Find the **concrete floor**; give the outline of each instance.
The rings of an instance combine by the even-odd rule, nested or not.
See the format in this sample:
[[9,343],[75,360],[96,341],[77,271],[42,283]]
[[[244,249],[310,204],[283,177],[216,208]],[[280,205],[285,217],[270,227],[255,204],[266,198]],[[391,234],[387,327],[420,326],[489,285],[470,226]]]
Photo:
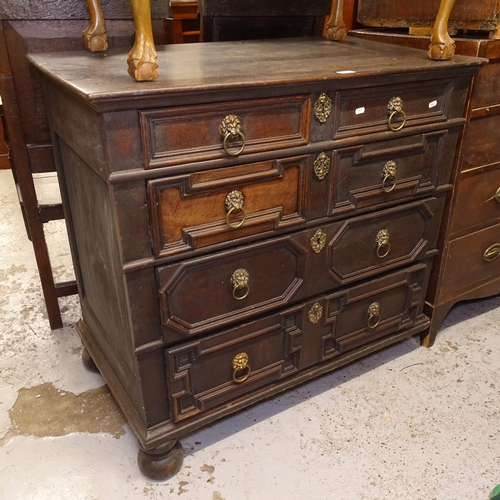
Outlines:
[[[499,425],[500,363],[500,297],[458,305],[450,312],[432,349],[420,348],[416,338],[408,340],[210,426],[181,440],[186,454],[183,468],[175,477],[162,483],[143,478],[136,465],[137,443],[99,375],[87,372],[80,362],[81,346],[73,327],[80,314],[77,297],[61,299],[65,328],[50,332],[31,245],[27,239],[10,171],[0,171],[0,432],[0,500],[116,500],[174,498],[202,500],[334,499],[477,500],[487,499],[489,491],[500,482],[500,429]],[[57,276],[67,278],[72,275],[63,222],[49,224],[49,243]]]

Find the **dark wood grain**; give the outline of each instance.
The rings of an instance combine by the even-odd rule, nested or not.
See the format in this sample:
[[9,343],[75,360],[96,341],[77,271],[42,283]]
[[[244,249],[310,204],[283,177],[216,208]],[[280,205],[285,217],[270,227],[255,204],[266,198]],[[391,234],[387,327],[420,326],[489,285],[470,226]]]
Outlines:
[[[266,40],[172,45],[161,47],[158,54],[162,73],[156,81],[145,83],[134,82],[123,71],[123,51],[110,51],[105,57],[81,53],[42,54],[30,55],[31,61],[43,72],[54,72],[60,84],[92,102],[105,101],[110,99],[134,97],[139,92],[142,97],[168,95],[184,92],[219,91],[226,89],[248,89],[279,83],[282,87],[293,82],[296,87],[287,92],[297,93],[301,85],[309,85],[314,82],[331,82],[348,87],[368,76],[393,76],[393,81],[406,81],[414,77],[417,72],[428,71],[430,79],[444,69],[451,71],[455,68],[469,67],[472,74],[481,63],[477,58],[457,57],[450,61],[437,62],[428,59],[422,51],[369,43],[363,40],[348,37],[345,41],[337,43],[315,38],[270,41]],[[93,79],[86,78],[90,74],[94,75]]]

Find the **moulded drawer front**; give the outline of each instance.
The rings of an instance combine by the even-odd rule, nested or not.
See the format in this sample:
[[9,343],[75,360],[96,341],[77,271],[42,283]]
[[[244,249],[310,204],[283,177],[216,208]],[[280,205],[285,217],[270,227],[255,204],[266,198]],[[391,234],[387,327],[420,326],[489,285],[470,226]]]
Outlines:
[[376,273],[418,260],[430,250],[435,249],[445,197],[432,198],[381,211],[347,220],[337,232],[329,239],[328,250],[329,274],[332,280],[342,284],[369,277]]
[[358,209],[380,205],[397,200],[423,194],[431,194],[439,185],[448,184],[452,162],[443,152],[455,149],[458,137],[457,131],[442,130],[432,132],[345,148],[335,151],[333,156],[335,177],[332,182],[336,189],[331,189],[331,200],[329,206],[329,215],[353,212]]
[[182,335],[196,335],[286,304],[294,297],[305,279],[305,249],[296,244],[290,237],[257,244],[235,250],[159,268],[158,275],[162,313],[162,323],[167,326],[166,336],[176,332]]
[[[202,334],[269,311],[320,293],[339,288],[354,281],[373,277],[379,274],[426,258],[434,252],[439,226],[440,215],[445,199],[432,198],[358,217],[345,221],[334,222],[321,227],[207,256],[161,267],[157,270],[164,339],[169,343],[191,336]],[[388,232],[388,241],[379,243],[377,238],[382,231]]]
[[500,219],[500,168],[497,164],[497,167],[468,172],[462,176],[458,184],[455,206],[454,206],[452,230],[453,233],[471,228],[484,226],[496,222]]
[[308,186],[309,180],[307,173],[309,156],[297,157],[205,171],[149,181],[148,188],[154,253],[156,257],[171,255],[230,241],[243,237],[268,231],[301,224],[306,220],[305,193],[309,192]]
[[428,320],[422,312],[429,267],[422,263],[384,276],[365,284],[341,290],[333,294],[313,298],[308,301],[245,324],[177,346],[165,349],[169,395],[172,419],[179,421],[223,405],[309,367],[339,356],[353,348],[365,345],[394,333],[406,330]]
[[195,415],[243,395],[251,391],[295,373],[301,368],[300,357],[303,339],[302,332],[302,307],[297,307],[235,328],[166,350],[167,375],[172,419],[178,421]]
[[497,277],[500,273],[500,223],[490,227],[453,240],[449,244],[443,278],[444,287],[440,301],[457,296],[462,290],[466,290],[473,285],[477,286],[481,283]]
[[232,158],[237,155],[306,145],[309,141],[310,103],[310,95],[300,95],[280,98],[210,104],[188,107],[171,108],[140,112],[140,117],[145,155],[145,168],[153,168],[221,158]]
[[[390,85],[360,90],[356,89],[337,92],[335,103],[334,138],[355,134],[364,134],[400,128],[405,129],[412,126],[443,121],[447,121],[453,90],[453,80],[444,79],[405,85]],[[396,111],[399,103],[402,111]]]
[[330,327],[330,334],[324,336],[325,342],[325,353],[342,353],[351,349],[362,346],[391,333],[410,327],[417,321],[425,320],[422,313],[429,272],[429,267],[422,263],[403,270],[382,277],[362,285],[357,286],[328,295],[325,299],[325,315],[324,322]]

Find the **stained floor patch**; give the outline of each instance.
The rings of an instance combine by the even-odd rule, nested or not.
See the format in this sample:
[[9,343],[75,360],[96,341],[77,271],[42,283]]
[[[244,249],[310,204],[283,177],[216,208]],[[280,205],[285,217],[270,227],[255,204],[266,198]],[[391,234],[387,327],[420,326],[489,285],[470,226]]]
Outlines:
[[106,386],[86,391],[78,395],[57,388],[51,383],[45,383],[34,387],[21,389],[17,400],[9,413],[11,428],[5,440],[16,435],[22,435],[40,437],[52,436],[53,437],[62,436],[73,433],[108,433],[117,438],[125,433],[123,428],[126,422],[124,417],[111,394]]

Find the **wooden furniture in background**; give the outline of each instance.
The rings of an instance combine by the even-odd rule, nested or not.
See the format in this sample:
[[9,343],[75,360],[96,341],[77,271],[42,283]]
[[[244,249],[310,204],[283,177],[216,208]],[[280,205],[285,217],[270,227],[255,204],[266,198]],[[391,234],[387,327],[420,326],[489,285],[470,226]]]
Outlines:
[[170,0],[170,7],[171,15],[167,25],[167,32],[170,43],[192,43],[200,41],[200,22],[198,12],[198,2],[189,0]]
[[201,24],[201,41],[217,41],[276,38],[314,36],[322,36],[326,16],[330,14],[332,0],[289,0],[285,2],[270,2],[266,0],[234,0],[230,2],[222,2],[218,0],[199,0],[200,26]]
[[[500,125],[500,40],[490,40],[476,36],[454,38],[457,54],[471,55],[489,59],[489,64],[481,68],[475,78],[467,108],[467,122],[459,148],[456,167],[452,175],[454,190],[448,201],[445,213],[445,222],[439,244],[440,255],[435,262],[428,294],[426,309],[431,319],[431,327],[423,339],[425,345],[432,345],[443,320],[451,307],[459,301],[482,298],[500,293],[500,143],[497,136]],[[356,30],[351,35],[376,41],[416,48],[427,49],[428,37],[417,36],[384,31]]]
[[[417,1],[385,0],[381,1],[369,0],[358,0],[358,9],[357,18],[359,23],[364,26],[378,28],[384,27],[391,28],[404,28],[417,29],[426,28],[430,30],[433,26],[440,4],[440,0],[421,0]],[[498,0],[483,0],[479,1],[465,0],[455,0],[448,24],[450,30],[473,30],[488,31],[491,38],[498,38],[500,22],[498,15],[499,5]]]
[[[3,102],[6,132],[9,139],[13,173],[17,184],[28,236],[32,242],[51,329],[62,327],[58,297],[76,293],[76,283],[55,283],[44,233],[44,223],[63,217],[61,202],[54,202],[54,188],[57,182],[50,135],[41,86],[38,76],[31,71],[26,57],[27,53],[83,50],[82,33],[88,23],[88,14],[85,2],[78,0],[63,0],[52,2],[25,0],[6,0],[0,3],[0,92]],[[111,47],[132,47],[135,26],[131,20],[117,19],[120,6],[126,5],[130,9],[129,0],[105,0],[102,5],[108,17],[108,41]],[[165,43],[164,19],[156,19],[153,24],[157,43]],[[46,192],[49,183],[51,199],[47,205],[39,196]],[[120,17],[130,18],[132,14],[124,12]],[[35,185],[40,182],[44,185],[41,192]]]
[[159,480],[177,472],[183,456],[178,439],[202,426],[428,328],[429,320],[423,311],[427,287],[458,138],[462,128],[470,82],[480,63],[479,59],[458,57],[437,64],[413,50],[348,37],[342,44],[314,38],[166,45],[158,53],[165,76],[145,86],[121,75],[123,52],[99,59],[87,53],[30,56],[46,80],[46,94],[82,305],[82,320],[76,325],[83,342],[140,441],[138,463],[145,475]]

